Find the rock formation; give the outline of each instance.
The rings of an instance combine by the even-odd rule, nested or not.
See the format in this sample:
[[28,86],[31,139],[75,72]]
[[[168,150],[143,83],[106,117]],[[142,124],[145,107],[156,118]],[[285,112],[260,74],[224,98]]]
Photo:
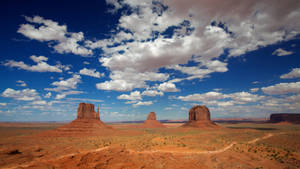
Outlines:
[[56,129],[43,134],[44,135],[65,136],[71,136],[92,135],[103,135],[103,133],[110,133],[104,131],[110,130],[111,132],[112,128],[106,125],[100,120],[99,111],[99,106],[97,112],[94,111],[94,104],[80,103],[77,110],[77,119],[73,120],[73,121],[63,126]]
[[282,113],[278,114],[271,114],[270,117],[270,122],[273,123],[287,122],[290,123],[300,123],[300,114],[283,113]]
[[163,124],[156,120],[156,116],[155,112],[150,112],[148,115],[147,120],[144,121],[143,127],[148,128],[164,128],[165,126]]
[[80,103],[77,110],[77,119],[93,119],[100,120],[99,115],[99,106],[96,113],[94,110],[94,105],[92,104],[84,103]]
[[155,112],[150,112],[148,115],[147,120],[156,120],[156,116]]
[[192,107],[189,112],[189,121],[182,126],[185,127],[189,127],[206,128],[218,128],[219,126],[215,124],[215,123],[210,120],[210,113],[209,109],[205,106],[202,106],[198,105],[193,107]]

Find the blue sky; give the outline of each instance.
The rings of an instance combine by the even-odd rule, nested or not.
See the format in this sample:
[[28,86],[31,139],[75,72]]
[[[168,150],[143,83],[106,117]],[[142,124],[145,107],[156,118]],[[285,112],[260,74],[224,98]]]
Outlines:
[[187,1],[176,0],[156,1],[114,0],[73,2],[75,1],[6,1],[0,2],[1,33],[0,74],[2,80],[0,84],[0,121],[67,121],[75,118],[77,106],[81,101],[100,105],[100,116],[103,121],[144,120],[150,111],[156,111],[158,119],[187,119],[189,108],[196,104],[206,105],[210,110],[213,118],[267,117],[272,113],[299,113],[300,107],[300,41],[299,37],[300,27],[300,2],[296,0],[278,1],[248,1],[230,0],[222,2],[213,0]]

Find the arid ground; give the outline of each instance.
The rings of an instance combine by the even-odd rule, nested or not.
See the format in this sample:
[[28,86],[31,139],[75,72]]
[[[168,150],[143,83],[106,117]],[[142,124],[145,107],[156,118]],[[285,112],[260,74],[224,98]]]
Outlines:
[[140,168],[149,169],[164,168],[177,169],[186,168],[190,169],[223,168],[229,168],[257,169],[268,168],[273,169],[280,168],[293,169],[300,168],[300,125],[286,124],[257,124],[251,123],[229,124],[217,124],[223,127],[219,129],[208,129],[204,130],[189,128],[179,128],[180,124],[176,123],[166,124],[167,128],[155,129],[139,128],[140,124],[109,124],[115,129],[111,132],[105,132],[101,135],[87,136],[67,136],[51,137],[41,135],[44,131],[54,129],[64,124],[61,123],[0,123],[0,168],[64,168],[68,169],[75,168],[93,168],[102,169],[106,168],[115,169],[136,169]]

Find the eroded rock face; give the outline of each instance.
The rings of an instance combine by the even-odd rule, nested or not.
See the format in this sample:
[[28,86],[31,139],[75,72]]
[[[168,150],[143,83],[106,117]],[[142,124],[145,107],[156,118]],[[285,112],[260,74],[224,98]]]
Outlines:
[[99,115],[99,109],[97,113],[96,111],[95,113],[94,106],[93,104],[85,103],[80,103],[77,110],[77,119],[95,119],[100,120]]
[[165,126],[157,120],[156,119],[156,113],[154,112],[150,112],[148,115],[147,120],[145,120],[143,125],[142,126],[142,127],[149,128],[164,128]]
[[271,114],[270,118],[270,122],[274,123],[283,122],[298,123],[300,123],[300,114],[283,113],[282,113],[278,114]]
[[209,109],[205,106],[202,106],[198,105],[193,107],[192,107],[189,112],[189,121],[210,121],[210,113]]
[[182,126],[183,127],[187,127],[204,128],[202,129],[208,128],[206,129],[213,128],[220,128],[219,126],[212,121],[210,119],[210,113],[209,109],[205,106],[204,105],[202,106],[198,105],[193,107],[192,107],[189,112],[189,121]]
[[150,112],[147,118],[147,120],[156,120],[156,116],[155,112]]

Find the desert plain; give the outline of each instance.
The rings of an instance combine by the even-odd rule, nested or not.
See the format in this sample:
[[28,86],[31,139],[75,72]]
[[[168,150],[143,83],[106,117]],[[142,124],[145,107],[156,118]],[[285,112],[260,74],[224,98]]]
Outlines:
[[66,136],[62,135],[54,137],[41,134],[65,125],[64,123],[0,123],[0,168],[12,169],[31,168],[29,169],[40,168],[64,168],[68,169],[77,168],[95,168],[99,169],[106,168],[115,169],[122,168],[126,169],[139,168],[150,169],[155,168],[164,168],[179,169],[183,168],[196,169],[223,168],[268,169],[293,169],[300,168],[300,125],[284,123],[275,124],[271,123],[219,123],[220,128],[214,129],[184,128],[180,127],[184,123],[165,123],[166,128],[142,128],[142,124],[116,123],[106,124],[112,127],[112,130],[103,129],[103,133],[95,135],[80,135]]

